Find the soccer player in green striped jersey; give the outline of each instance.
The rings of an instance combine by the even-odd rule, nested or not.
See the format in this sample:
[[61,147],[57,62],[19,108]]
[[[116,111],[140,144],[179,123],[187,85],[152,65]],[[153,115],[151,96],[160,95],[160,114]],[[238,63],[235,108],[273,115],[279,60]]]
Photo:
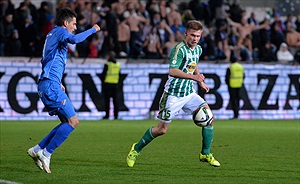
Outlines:
[[[198,45],[203,29],[203,25],[198,21],[192,20],[187,23],[184,40],[178,43],[171,51],[169,65],[169,76],[164,88],[164,92],[160,100],[158,117],[158,125],[149,128],[138,142],[133,144],[126,160],[129,167],[133,167],[137,158],[144,147],[150,143],[151,141],[159,136],[164,135],[167,131],[173,118],[178,114],[179,110],[183,110],[186,114],[193,114],[196,109],[202,106],[209,109],[207,102],[195,92],[193,85],[194,81],[197,82],[202,89],[207,92],[209,91],[209,87],[204,82],[205,76],[199,72],[198,63],[200,56],[202,53],[202,49],[200,45]],[[199,155],[199,161],[208,162],[211,166],[219,167],[220,163],[215,159],[210,151],[214,135],[213,124],[214,120],[208,126],[202,127],[202,148]]]

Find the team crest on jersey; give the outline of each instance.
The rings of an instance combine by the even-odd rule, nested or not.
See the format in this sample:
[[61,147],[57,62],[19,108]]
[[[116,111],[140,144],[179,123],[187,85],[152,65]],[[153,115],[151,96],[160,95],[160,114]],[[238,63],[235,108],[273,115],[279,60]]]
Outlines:
[[172,62],[172,64],[176,64],[176,60],[174,59]]
[[62,100],[62,105],[65,105],[66,101],[66,99]]
[[190,63],[186,66],[186,70],[189,71],[186,73],[193,74],[196,68],[196,64],[197,65],[195,61],[194,61]]

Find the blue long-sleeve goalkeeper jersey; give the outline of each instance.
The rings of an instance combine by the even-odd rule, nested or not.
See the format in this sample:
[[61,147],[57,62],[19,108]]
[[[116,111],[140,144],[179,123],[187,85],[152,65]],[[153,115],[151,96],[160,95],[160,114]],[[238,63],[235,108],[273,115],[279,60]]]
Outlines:
[[84,41],[87,37],[96,32],[96,28],[91,28],[81,33],[75,35],[68,32],[66,28],[55,26],[47,35],[44,46],[43,51],[41,62],[42,66],[42,72],[40,76],[40,80],[46,78],[57,82],[61,84],[62,77],[64,72],[68,54],[68,43],[75,44]]

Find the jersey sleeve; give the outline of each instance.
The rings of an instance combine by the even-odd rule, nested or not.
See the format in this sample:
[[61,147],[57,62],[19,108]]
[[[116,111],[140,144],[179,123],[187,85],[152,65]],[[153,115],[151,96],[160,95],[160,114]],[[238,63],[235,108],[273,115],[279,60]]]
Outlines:
[[75,35],[70,33],[66,34],[65,33],[65,38],[62,40],[66,40],[69,43],[74,44],[79,43],[83,41],[89,36],[96,32],[96,29],[95,28],[91,28],[81,33]]
[[184,57],[184,55],[181,49],[179,48],[181,48],[180,45],[178,45],[174,47],[171,52],[170,57],[169,64],[169,68],[179,68],[181,64]]

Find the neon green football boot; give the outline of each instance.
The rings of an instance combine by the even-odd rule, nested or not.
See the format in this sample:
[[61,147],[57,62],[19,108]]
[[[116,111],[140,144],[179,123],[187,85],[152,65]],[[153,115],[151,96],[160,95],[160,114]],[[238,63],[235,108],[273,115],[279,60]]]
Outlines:
[[131,148],[130,152],[128,154],[127,159],[126,157],[127,164],[129,167],[133,167],[135,163],[137,155],[138,157],[139,155],[139,153],[135,150],[134,149],[134,148],[137,143],[134,143]]
[[202,162],[207,162],[211,165],[217,167],[219,167],[221,164],[214,158],[212,153],[211,153],[208,155],[202,155],[200,152],[199,160]]

